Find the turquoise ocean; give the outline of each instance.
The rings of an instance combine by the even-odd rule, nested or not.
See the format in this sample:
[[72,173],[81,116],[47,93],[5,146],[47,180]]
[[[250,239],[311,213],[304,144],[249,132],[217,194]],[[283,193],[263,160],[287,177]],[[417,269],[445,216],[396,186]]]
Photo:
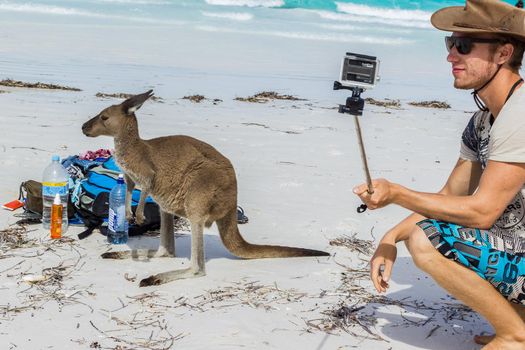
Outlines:
[[140,92],[152,86],[159,95],[176,97],[192,93],[207,94],[211,97],[227,99],[234,96],[242,96],[264,90],[274,90],[320,101],[340,101],[345,95],[330,89],[339,72],[341,60],[346,51],[376,56],[380,61],[381,81],[375,89],[365,92],[370,96],[380,98],[398,98],[404,100],[427,99],[448,100],[462,108],[468,108],[472,102],[465,92],[453,92],[450,70],[443,41],[444,33],[432,28],[429,21],[432,12],[444,6],[463,5],[462,1],[371,0],[367,1],[329,0],[52,0],[13,1],[0,0],[0,78],[56,83],[79,87],[87,91],[122,92]]

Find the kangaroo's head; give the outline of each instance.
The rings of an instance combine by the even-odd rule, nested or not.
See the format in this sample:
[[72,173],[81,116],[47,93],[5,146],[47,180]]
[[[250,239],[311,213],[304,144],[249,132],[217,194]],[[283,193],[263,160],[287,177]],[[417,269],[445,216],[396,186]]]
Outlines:
[[89,137],[95,137],[103,135],[108,136],[114,136],[120,133],[128,123],[131,118],[135,119],[135,115],[134,112],[138,110],[146,100],[153,96],[152,89],[144,93],[130,97],[119,105],[113,105],[101,111],[99,114],[82,125],[82,130],[85,135]]

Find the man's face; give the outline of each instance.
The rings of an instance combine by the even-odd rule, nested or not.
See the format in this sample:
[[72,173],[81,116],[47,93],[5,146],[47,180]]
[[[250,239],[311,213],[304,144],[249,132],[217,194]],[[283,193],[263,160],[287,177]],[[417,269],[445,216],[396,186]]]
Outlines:
[[[493,76],[497,70],[498,66],[495,60],[496,54],[492,44],[488,43],[480,43],[476,42],[472,44],[472,50],[467,54],[460,54],[455,46],[451,48],[446,60],[452,64],[452,73],[454,77],[454,87],[460,89],[475,89],[479,88]],[[485,39],[494,39],[495,37],[488,34],[481,34],[461,33],[453,32],[452,37],[465,37]]]

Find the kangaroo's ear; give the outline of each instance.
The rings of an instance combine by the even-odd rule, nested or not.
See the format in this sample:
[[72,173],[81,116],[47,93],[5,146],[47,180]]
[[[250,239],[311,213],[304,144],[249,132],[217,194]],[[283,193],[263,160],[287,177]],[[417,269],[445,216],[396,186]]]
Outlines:
[[133,96],[124,101],[121,105],[124,112],[129,115],[133,114],[136,111],[141,107],[143,103],[151,97],[153,96],[153,90],[152,90],[147,91],[147,92]]

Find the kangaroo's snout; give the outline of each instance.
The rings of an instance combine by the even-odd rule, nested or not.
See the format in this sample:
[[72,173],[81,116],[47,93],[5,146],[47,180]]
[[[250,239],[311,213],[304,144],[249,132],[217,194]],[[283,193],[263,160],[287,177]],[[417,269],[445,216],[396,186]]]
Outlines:
[[90,136],[89,131],[90,133],[90,125],[89,125],[91,121],[91,120],[87,122],[85,122],[82,126],[82,131],[84,135],[89,137]]
[[99,117],[98,115],[85,122],[82,126],[82,130],[83,134],[89,137],[95,137],[99,136],[104,133],[103,132],[104,127],[103,126],[99,121]]

